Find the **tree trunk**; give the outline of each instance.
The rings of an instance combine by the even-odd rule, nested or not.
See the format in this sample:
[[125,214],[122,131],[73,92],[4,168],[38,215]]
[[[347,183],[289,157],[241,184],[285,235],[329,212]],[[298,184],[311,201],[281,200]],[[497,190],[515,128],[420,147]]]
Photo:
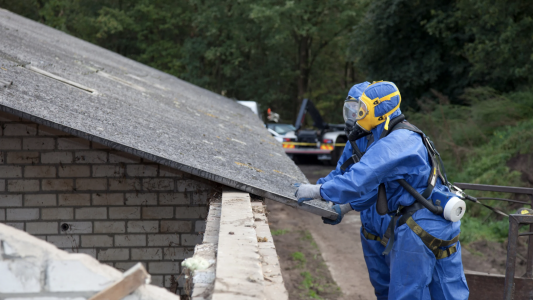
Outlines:
[[310,70],[309,69],[309,43],[310,37],[300,37],[298,42],[299,46],[298,57],[298,67],[299,73],[297,85],[298,87],[298,96],[296,100],[298,104],[296,114],[297,114],[303,100],[306,94],[308,89],[309,77]]

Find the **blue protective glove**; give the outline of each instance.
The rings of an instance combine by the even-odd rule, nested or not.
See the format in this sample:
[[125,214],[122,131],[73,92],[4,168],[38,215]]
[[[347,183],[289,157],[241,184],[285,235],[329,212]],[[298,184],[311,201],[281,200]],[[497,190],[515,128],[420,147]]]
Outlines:
[[305,201],[313,200],[314,199],[321,198],[320,189],[321,185],[295,183],[294,186],[298,188],[295,192],[295,196],[298,200],[298,204],[301,205]]
[[349,203],[348,203],[340,205],[338,204],[333,205],[331,208],[337,212],[338,216],[336,220],[332,220],[328,218],[322,217],[323,221],[324,224],[335,225],[339,224],[342,221],[344,214],[352,210],[352,209]]

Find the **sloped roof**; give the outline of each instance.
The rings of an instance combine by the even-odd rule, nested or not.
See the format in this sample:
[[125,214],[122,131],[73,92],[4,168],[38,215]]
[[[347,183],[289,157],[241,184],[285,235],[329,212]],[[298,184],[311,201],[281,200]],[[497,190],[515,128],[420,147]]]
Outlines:
[[[306,182],[305,177],[294,163],[285,155],[281,146],[268,132],[260,120],[246,107],[240,105],[234,101],[127,58],[54,29],[4,10],[0,8],[0,81],[12,81],[13,85],[0,89],[0,110],[115,148],[237,189],[273,199],[295,206],[293,182]],[[319,201],[301,208],[320,215],[333,217],[337,215]]]

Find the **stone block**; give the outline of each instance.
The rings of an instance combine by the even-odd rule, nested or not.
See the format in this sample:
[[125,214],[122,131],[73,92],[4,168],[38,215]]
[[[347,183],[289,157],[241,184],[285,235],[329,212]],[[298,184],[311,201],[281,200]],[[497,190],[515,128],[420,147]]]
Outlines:
[[22,147],[25,150],[51,150],[55,148],[55,142],[54,138],[23,138]]
[[90,149],[90,142],[87,140],[80,138],[58,138],[57,141],[57,148],[60,150],[71,150],[86,149]]
[[54,166],[45,165],[43,166],[25,166],[24,169],[24,177],[27,178],[52,178],[56,177],[56,167]]
[[153,235],[148,235],[148,246],[164,246],[168,247],[175,246],[179,246],[180,244],[180,238],[179,234],[151,234]]
[[174,208],[172,207],[143,207],[142,210],[142,218],[145,219],[168,219],[173,218],[174,212]]
[[74,180],[72,179],[43,179],[42,182],[42,190],[45,191],[73,191],[74,189]]
[[123,221],[95,221],[94,224],[94,233],[125,233],[125,222]]
[[205,232],[206,228],[206,222],[201,220],[197,220],[199,221],[195,221],[195,232]]
[[153,193],[126,193],[125,195],[125,199],[126,205],[144,205],[142,206],[151,205],[157,205],[157,194]]
[[156,177],[157,175],[158,169],[158,165],[138,164],[134,164],[136,165],[128,165],[126,171],[127,169],[127,175],[133,177]]
[[158,221],[129,221],[127,224],[127,231],[130,233],[155,233],[159,231],[158,229],[159,227]]
[[7,225],[23,231],[24,231],[25,223],[17,222],[6,222],[5,225]]
[[38,135],[43,136],[68,136],[69,134],[63,131],[59,130],[43,125],[39,125],[38,128]]
[[92,205],[119,206],[123,206],[125,203],[124,194],[120,193],[96,193],[92,194]]
[[104,191],[107,190],[107,179],[105,178],[102,178],[98,179],[76,179],[76,190],[80,190]]
[[125,166],[120,164],[116,164],[114,165],[94,165],[92,166],[93,172],[93,177],[123,177],[125,173]]
[[205,219],[207,216],[208,212],[208,208],[204,206],[202,207],[176,207],[176,213],[175,215],[176,219]]
[[0,207],[18,207],[22,206],[22,195],[20,194],[0,194]]
[[146,246],[146,235],[138,234],[130,234],[128,235],[115,235],[115,246],[118,247],[122,247],[141,246]]
[[[151,276],[151,284],[160,287],[164,287],[163,284],[163,276],[161,275],[157,275],[155,276]],[[133,253],[133,251],[131,252]],[[131,255],[133,256],[133,254]]]
[[211,193],[207,191],[202,191],[204,192],[195,192],[189,193],[190,197],[192,201],[191,203],[194,205],[204,205],[208,204],[208,200],[210,196]]
[[161,248],[134,248],[132,249],[131,250],[131,259],[135,261],[142,260],[161,260],[162,258],[162,252]]
[[160,193],[159,196],[159,204],[162,205],[189,205],[190,203],[190,199],[187,194],[183,193]]
[[177,180],[177,191],[180,192],[198,192],[202,191],[209,190],[212,188],[211,186],[202,182],[197,181],[189,179],[187,180]]
[[84,247],[113,247],[113,236],[109,235],[83,235],[81,236],[82,240],[81,246]]
[[109,215],[110,219],[140,219],[140,207],[110,207],[109,210]]
[[82,165],[63,165],[59,167],[58,172],[59,177],[90,177],[90,166]]
[[121,179],[110,178],[109,181],[109,189],[111,190],[132,191],[137,191],[141,189],[141,186],[140,179],[131,179],[119,178]]
[[90,194],[59,194],[58,197],[58,205],[61,206],[90,206]]
[[0,295],[11,293],[36,293],[41,291],[41,265],[34,259],[22,260],[21,258],[16,260],[8,260],[0,261],[0,272],[1,276],[0,285]]
[[[60,222],[60,234],[88,234],[93,232],[93,229],[92,222]],[[67,223],[68,229],[64,230],[63,225]]]
[[76,249],[80,246],[79,239],[79,235],[59,235],[55,236],[47,236],[47,241],[52,244],[59,248],[65,248]]
[[0,209],[0,221],[5,221],[6,217],[5,213],[5,209]]
[[201,244],[203,239],[203,235],[199,234],[182,234],[181,237],[181,244],[185,246],[194,246],[198,244]]
[[161,221],[161,228],[160,232],[164,233],[185,232],[191,232],[192,230],[192,226],[190,221]]
[[25,194],[24,197],[24,206],[55,206],[56,204],[56,194]]
[[153,191],[170,191],[174,190],[174,181],[173,179],[161,178],[151,178],[147,179],[143,179],[143,188],[144,190]]
[[[130,269],[132,267],[136,264],[138,263],[136,262],[118,262],[116,263],[115,264],[115,268],[123,272]],[[145,263],[142,263],[145,268],[146,270],[146,266]],[[128,297],[125,298],[121,300],[124,300]]]
[[177,275],[181,273],[180,270],[180,263],[178,262],[168,262],[164,261],[166,262],[149,262],[148,265],[148,272],[151,274],[175,274]]
[[44,164],[65,164],[72,163],[73,161],[73,156],[71,152],[46,152],[41,154],[41,162]]
[[34,235],[37,234],[58,234],[58,223],[56,222],[27,222],[26,225],[26,232],[27,232]]
[[76,163],[98,164],[102,164],[107,163],[107,152],[103,151],[77,151],[76,150],[74,159]]
[[35,124],[31,124],[13,123],[9,124],[9,123],[4,125],[4,135],[7,136],[33,136],[37,134],[37,125]]
[[79,250],[78,248],[78,253],[81,253],[86,254],[96,259],[96,249],[94,248],[80,248]]
[[76,208],[75,211],[75,215],[76,219],[107,219],[107,208],[103,207],[86,207],[82,208]]
[[22,147],[22,143],[20,138],[0,138],[0,150],[20,150]]
[[97,259],[103,261],[111,261],[124,260],[128,260],[129,258],[129,249],[119,248],[110,248],[112,249],[99,250],[97,255]]
[[22,177],[22,167],[18,166],[0,166],[0,177],[5,178],[18,178]]
[[186,258],[191,257],[194,253],[194,248],[173,247],[168,247],[163,249],[164,256],[164,260],[173,260],[171,261],[178,260],[182,260]]
[[113,152],[109,153],[109,163],[139,163],[140,161],[140,157],[136,156],[123,152]]
[[70,220],[74,219],[73,208],[42,208],[41,211],[41,218],[44,220]]
[[118,279],[116,275],[114,276],[106,274],[103,270],[98,272],[95,270],[94,263],[87,261],[89,260],[85,256],[83,260],[53,260],[49,262],[46,270],[46,274],[48,291],[53,292],[74,292],[101,291]]
[[6,189],[6,180],[4,179],[0,179],[0,192],[4,192]]
[[6,220],[11,221],[35,220],[39,219],[39,209],[35,208],[13,208],[9,209],[6,209]]
[[7,188],[9,192],[32,192],[39,191],[39,180],[21,179],[9,179],[7,183]]
[[159,173],[161,174],[158,176],[163,177],[172,177],[183,178],[185,173],[182,172],[176,169],[166,166],[161,165],[160,168]]
[[39,159],[40,153],[38,152],[8,152],[7,155],[7,163],[10,164],[34,164],[39,163]]

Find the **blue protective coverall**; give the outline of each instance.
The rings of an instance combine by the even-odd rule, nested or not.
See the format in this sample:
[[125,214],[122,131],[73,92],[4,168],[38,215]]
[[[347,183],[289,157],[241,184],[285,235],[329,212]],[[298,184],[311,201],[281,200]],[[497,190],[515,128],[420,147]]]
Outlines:
[[[399,185],[396,179],[404,179],[421,194],[426,188],[431,167],[428,158],[428,154],[419,134],[403,129],[393,131],[385,138],[378,140],[384,128],[384,122],[372,130],[375,140],[368,148],[360,162],[351,166],[345,173],[334,176],[321,185],[321,197],[336,204],[350,203],[353,209],[362,212],[361,219],[365,218],[370,230],[382,235],[384,229],[378,220],[379,215],[374,211],[379,183],[385,183],[389,211],[396,211],[400,205],[409,206],[415,202],[415,198]],[[390,282],[388,299],[468,299],[469,292],[463,272],[460,244],[457,242],[457,252],[446,258],[436,260],[435,255],[424,245],[422,241],[407,225],[407,223],[395,229],[395,241],[390,256]],[[411,217],[426,231],[438,239],[449,240],[460,233],[460,222],[451,222],[422,208]],[[444,191],[449,191],[438,178],[435,188]],[[400,114],[398,109],[391,117],[391,119]]]

